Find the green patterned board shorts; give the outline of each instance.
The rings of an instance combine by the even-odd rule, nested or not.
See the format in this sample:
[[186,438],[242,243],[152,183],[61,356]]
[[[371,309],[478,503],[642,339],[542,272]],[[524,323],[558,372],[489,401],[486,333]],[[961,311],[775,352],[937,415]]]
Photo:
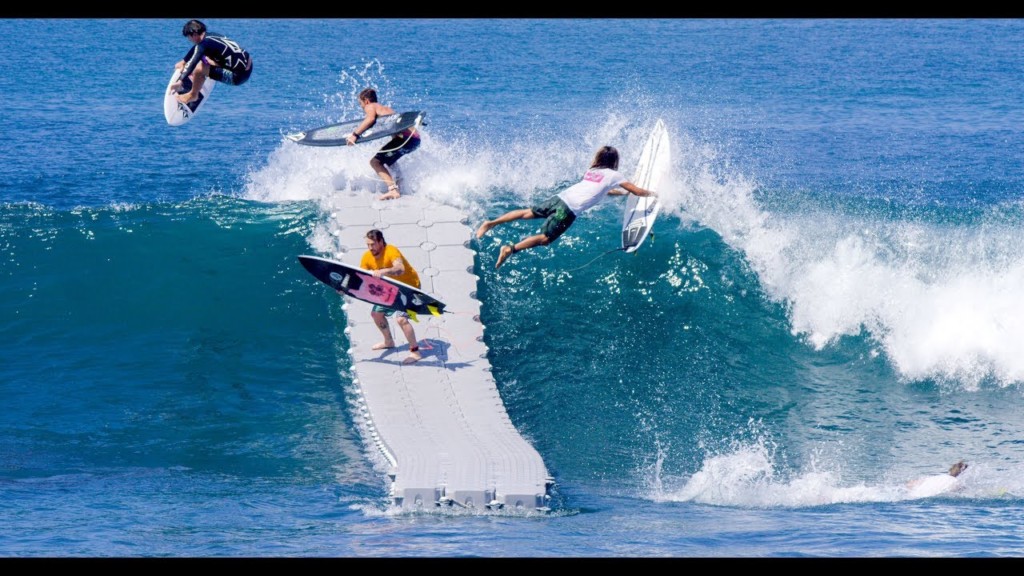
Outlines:
[[371,311],[375,313],[383,313],[387,317],[395,316],[401,318],[409,318],[409,315],[405,312],[401,311],[397,311],[393,309],[384,307],[379,305],[374,305]]
[[546,219],[541,227],[540,232],[546,236],[551,243],[562,235],[575,221],[576,216],[568,206],[556,194],[540,204],[531,208],[534,215],[538,217],[545,217]]

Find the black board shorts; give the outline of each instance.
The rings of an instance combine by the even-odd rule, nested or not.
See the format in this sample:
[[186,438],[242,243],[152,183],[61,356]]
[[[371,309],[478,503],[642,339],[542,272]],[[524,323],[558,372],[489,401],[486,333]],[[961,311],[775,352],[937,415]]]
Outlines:
[[209,77],[214,80],[220,82],[237,86],[245,83],[249,78],[252,72],[252,65],[247,69],[243,68],[239,70],[234,70],[212,65],[209,72]]
[[562,235],[575,221],[576,216],[560,197],[556,195],[549,198],[540,204],[531,208],[533,214],[537,217],[542,217],[547,218],[541,227],[540,232],[546,236],[549,242],[552,242]]
[[421,141],[418,133],[414,133],[410,134],[408,129],[395,135],[375,154],[375,158],[385,166],[391,166],[401,157],[417,149],[420,145]]

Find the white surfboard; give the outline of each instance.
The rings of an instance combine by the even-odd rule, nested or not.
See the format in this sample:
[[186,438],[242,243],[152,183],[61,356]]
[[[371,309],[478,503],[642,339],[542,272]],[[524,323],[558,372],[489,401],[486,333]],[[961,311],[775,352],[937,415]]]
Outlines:
[[959,478],[944,473],[930,476],[912,481],[909,485],[909,498],[926,498],[936,496],[951,491],[959,485]]
[[[634,177],[629,181],[640,187],[658,193],[667,185],[670,168],[670,145],[666,127],[660,118],[656,123],[644,146]],[[640,197],[629,193],[623,215],[622,234],[622,249],[628,253],[636,251],[643,243],[649,235],[655,220],[660,210],[658,199],[653,197]]]
[[[347,136],[364,121],[364,117],[327,125],[305,131],[284,135],[289,139],[299,144],[310,146],[347,146]],[[374,125],[362,132],[357,143],[362,143],[393,135],[410,128],[416,128],[426,124],[422,121],[426,112],[418,111],[407,112],[378,116]]]
[[208,77],[204,83],[197,101],[190,102],[187,106],[177,101],[177,93],[171,90],[171,85],[175,83],[181,71],[175,69],[172,74],[165,90],[164,101],[164,113],[167,123],[172,126],[180,126],[189,121],[206,103],[217,82]]

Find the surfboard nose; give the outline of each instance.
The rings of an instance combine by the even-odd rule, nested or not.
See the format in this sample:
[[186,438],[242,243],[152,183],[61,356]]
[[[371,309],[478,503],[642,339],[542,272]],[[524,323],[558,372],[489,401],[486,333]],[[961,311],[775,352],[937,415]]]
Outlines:
[[350,275],[346,274],[341,274],[337,272],[333,271],[329,273],[329,277],[332,282],[332,284],[336,289],[343,290],[347,289],[349,281]]

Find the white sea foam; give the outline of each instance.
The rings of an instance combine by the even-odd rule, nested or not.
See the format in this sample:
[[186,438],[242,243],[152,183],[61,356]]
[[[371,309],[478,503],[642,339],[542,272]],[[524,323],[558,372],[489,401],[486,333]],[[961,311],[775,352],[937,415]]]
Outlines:
[[[673,144],[671,180],[659,193],[663,208],[660,235],[671,220],[708,227],[744,256],[769,298],[786,306],[793,335],[819,351],[847,336],[865,335],[906,381],[930,379],[971,390],[988,380],[1004,386],[1024,382],[1024,306],[1024,231],[1011,223],[974,223],[961,226],[849,213],[817,203],[812,207],[781,203],[771,208],[763,207],[758,181],[730,165],[728,156],[711,143],[698,141],[683,122],[665,114]],[[599,146],[614,142],[621,151],[620,171],[630,176],[651,125],[658,114],[656,108],[639,117],[612,112],[579,128],[579,132],[542,133],[524,139],[496,134],[462,133],[444,125],[424,127],[422,147],[396,164],[404,192],[426,195],[464,210],[472,223],[513,208],[524,207],[576,181]],[[317,201],[329,215],[331,196],[341,189],[375,194],[384,190],[368,161],[378,147],[375,142],[355,146],[322,148],[301,146],[282,138],[281,145],[269,155],[266,165],[250,174],[244,196],[266,202]],[[330,251],[330,221],[313,233],[313,248]],[[347,76],[345,98],[354,97],[348,84],[362,84],[363,77]],[[606,217],[600,208],[582,218]],[[623,104],[612,103],[612,110],[626,109]]]
[[924,498],[1019,498],[1024,491],[1024,482],[1019,471],[995,469],[982,462],[973,462],[965,472],[955,478],[941,472],[946,463],[937,466],[937,473],[921,476],[910,470],[880,471],[877,479],[848,481],[843,478],[842,466],[834,462],[810,461],[806,470],[784,473],[778,469],[773,452],[765,441],[761,440],[737,446],[728,453],[707,456],[699,470],[687,478],[673,479],[656,478],[648,495],[654,501],[683,502],[752,508],[809,507],[835,504],[908,501]]
[[988,379],[1003,386],[1024,382],[1024,260],[1024,230],[1012,223],[986,221],[960,225],[847,214],[833,208],[788,206],[784,210],[762,208],[757,198],[758,183],[741,174],[731,173],[714,149],[684,140],[674,157],[679,193],[666,198],[665,211],[715,230],[727,244],[741,251],[770,298],[787,306],[793,334],[819,350],[846,336],[866,334],[906,381],[930,379],[973,390]]

